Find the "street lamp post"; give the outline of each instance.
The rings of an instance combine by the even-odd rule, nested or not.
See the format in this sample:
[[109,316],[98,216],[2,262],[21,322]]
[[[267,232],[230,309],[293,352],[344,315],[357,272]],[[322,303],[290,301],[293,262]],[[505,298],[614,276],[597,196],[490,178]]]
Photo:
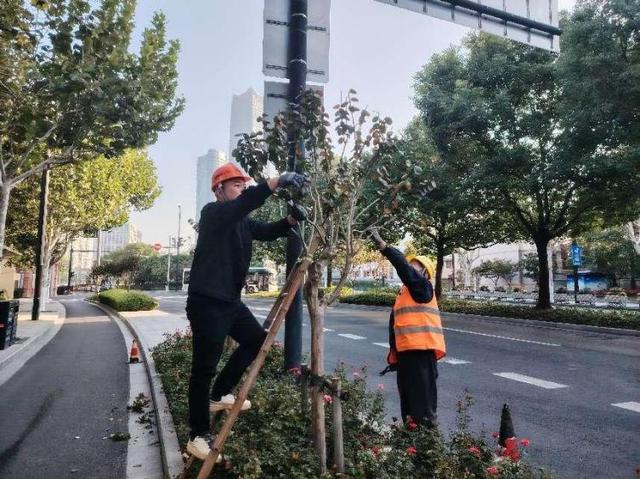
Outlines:
[[39,212],[38,227],[38,245],[36,249],[36,254],[35,261],[36,267],[35,284],[31,320],[38,320],[40,311],[43,273],[48,266],[42,263],[45,261],[45,236],[48,208],[49,180],[50,166],[47,162],[42,170],[41,183]]
[[165,290],[168,291],[170,290],[170,279],[171,257],[171,246],[172,238],[173,237],[169,236],[169,242],[167,247],[167,269],[166,282],[166,286]]
[[176,276],[176,282],[178,282],[180,277],[181,277],[180,272],[180,261],[179,254],[180,256],[181,234],[181,206],[179,203],[178,208],[178,232],[176,242],[176,273],[175,278]]

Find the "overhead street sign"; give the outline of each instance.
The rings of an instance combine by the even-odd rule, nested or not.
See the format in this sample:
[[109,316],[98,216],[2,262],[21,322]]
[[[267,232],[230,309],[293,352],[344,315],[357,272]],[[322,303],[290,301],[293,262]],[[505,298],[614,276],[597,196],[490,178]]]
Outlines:
[[[269,121],[272,121],[277,114],[285,112],[288,107],[287,93],[288,87],[288,83],[284,82],[268,81],[264,81],[264,106],[263,111]],[[322,97],[324,93],[322,85],[307,85],[307,88],[319,93]]]
[[558,0],[375,0],[380,2],[448,21],[537,47],[552,51],[559,51],[559,36],[561,31],[558,27],[559,23],[558,10]]
[[[288,61],[289,15],[289,0],[265,0],[264,5],[263,69],[263,73],[268,77],[287,78]],[[307,82],[324,83],[329,82],[329,49],[330,37],[329,33],[330,15],[330,0],[313,0],[308,2],[307,59]]]

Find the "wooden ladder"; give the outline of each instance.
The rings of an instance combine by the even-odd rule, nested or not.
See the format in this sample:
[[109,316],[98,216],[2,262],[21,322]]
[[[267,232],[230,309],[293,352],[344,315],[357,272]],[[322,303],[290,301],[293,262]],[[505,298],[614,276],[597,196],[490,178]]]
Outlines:
[[[286,282],[263,325],[268,332],[259,352],[248,371],[244,381],[237,395],[235,402],[229,411],[225,420],[211,447],[211,451],[203,463],[197,478],[204,479],[208,478],[239,415],[241,407],[255,383],[257,377],[274,342],[279,329],[291,304],[303,282],[305,274],[311,262],[311,258],[303,258],[289,274]],[[188,459],[183,472],[179,477],[183,479],[186,477],[196,458],[191,454]],[[215,422],[216,414],[211,422],[212,432]]]

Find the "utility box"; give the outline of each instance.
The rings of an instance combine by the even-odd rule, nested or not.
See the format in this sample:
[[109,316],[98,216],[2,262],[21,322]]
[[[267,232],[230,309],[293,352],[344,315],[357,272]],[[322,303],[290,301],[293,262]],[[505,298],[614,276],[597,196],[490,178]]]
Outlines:
[[5,300],[0,302],[0,351],[12,345],[16,339],[17,325],[19,306],[19,301],[15,300]]

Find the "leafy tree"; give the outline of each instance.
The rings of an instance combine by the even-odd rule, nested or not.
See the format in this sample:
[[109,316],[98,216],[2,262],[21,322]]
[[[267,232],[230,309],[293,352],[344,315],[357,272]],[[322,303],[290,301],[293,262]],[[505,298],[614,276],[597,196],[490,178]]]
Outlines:
[[[427,120],[439,152],[445,157],[456,161],[468,174],[474,189],[509,213],[516,234],[531,239],[536,245],[540,276],[537,308],[550,308],[549,273],[547,249],[550,240],[590,229],[595,225],[616,224],[632,219],[638,211],[640,175],[636,156],[620,149],[596,148],[576,149],[579,138],[575,128],[576,119],[563,103],[564,77],[554,54],[484,34],[467,37],[463,50],[452,49],[434,58],[417,76],[417,104]],[[474,145],[473,154],[469,156],[467,146],[470,142]]]
[[518,263],[517,269],[523,272],[524,276],[528,277],[532,279],[537,283],[539,282],[539,264],[537,254],[531,253],[525,253]]
[[603,230],[588,232],[579,239],[579,244],[584,246],[584,262],[600,272],[607,275],[612,286],[618,286],[619,280],[623,278],[629,279],[631,288],[636,288],[637,280],[640,276],[640,255],[636,251],[632,242],[622,227],[616,227]]
[[[442,288],[442,273],[445,257],[460,248],[469,250],[495,243],[503,237],[503,215],[501,210],[483,200],[482,195],[467,180],[468,175],[453,161],[444,156],[439,156],[423,119],[418,117],[406,128],[401,144],[395,171],[408,171],[413,193],[406,196],[407,200],[402,209],[407,227],[420,251],[429,252],[436,257],[435,290],[436,297],[440,299]],[[426,195],[424,188],[429,182],[433,182]]]
[[107,276],[117,278],[117,285],[120,285],[120,280],[122,280],[124,287],[128,289],[133,284],[133,279],[140,270],[143,258],[156,255],[152,246],[144,243],[132,243],[116,251],[106,254],[103,258],[102,263],[97,271],[94,268],[94,273],[101,273]]
[[[126,222],[132,209],[140,211],[151,207],[160,193],[154,164],[145,151],[128,150],[120,157],[109,159],[105,157],[61,166],[52,171],[50,181],[49,210],[45,240],[44,264],[52,265],[57,263],[65,252],[70,241],[81,235],[120,226]],[[37,242],[37,230],[39,199],[39,178],[32,176],[19,185],[13,192],[7,223],[7,243],[21,253],[10,260],[23,267],[33,267],[35,246]]]
[[183,108],[183,99],[176,99],[178,42],[165,40],[165,17],[161,14],[155,15],[151,26],[144,31],[139,54],[128,52],[135,11],[135,0],[104,0],[97,2],[86,0],[43,0],[29,3],[19,0],[7,0],[0,3],[0,135],[0,252],[4,248],[6,219],[11,192],[22,182],[39,173],[48,165],[57,165],[101,157],[113,157],[122,154],[126,148],[141,148],[156,141],[158,131],[168,131]]
[[[302,107],[299,113],[276,116],[272,123],[265,122],[263,132],[247,135],[240,141],[234,155],[253,177],[261,177],[268,160],[280,171],[284,171],[287,161],[287,132],[294,129],[300,133],[301,148],[297,151],[301,170],[308,174],[311,182],[307,195],[302,197],[281,191],[280,197],[302,203],[309,210],[309,217],[302,235],[304,247],[302,257],[311,259],[305,286],[305,296],[312,324],[311,371],[317,375],[323,374],[323,324],[326,307],[336,300],[352,268],[353,259],[364,244],[363,238],[366,227],[383,224],[392,219],[392,211],[400,205],[400,195],[407,193],[407,185],[390,183],[376,174],[376,170],[395,152],[395,138],[390,128],[391,119],[371,114],[359,108],[355,91],[350,90],[344,101],[335,106],[334,124],[337,146],[333,144],[328,128],[330,124],[322,106],[322,100],[309,91],[301,99]],[[312,394],[313,437],[323,470],[326,470],[326,448],[324,428],[324,405],[322,390],[315,385]],[[345,261],[341,266],[342,275],[333,291],[319,296],[321,274],[327,261]],[[375,199],[364,193],[375,190]],[[300,156],[305,151],[304,162]]]
[[[633,162],[637,168],[640,152],[640,10],[640,2],[623,0],[582,0],[564,21],[561,49],[562,53],[558,60],[563,86],[563,105],[571,119],[572,137],[572,147],[582,154],[594,152],[608,152],[613,166],[618,162]],[[601,153],[597,159],[604,160],[606,156]]]
[[510,291],[514,276],[518,270],[518,264],[512,262],[507,260],[488,260],[483,262],[474,269],[474,273],[480,276],[486,277],[494,282],[494,289],[498,287],[498,284],[501,279],[506,282],[507,285]]

